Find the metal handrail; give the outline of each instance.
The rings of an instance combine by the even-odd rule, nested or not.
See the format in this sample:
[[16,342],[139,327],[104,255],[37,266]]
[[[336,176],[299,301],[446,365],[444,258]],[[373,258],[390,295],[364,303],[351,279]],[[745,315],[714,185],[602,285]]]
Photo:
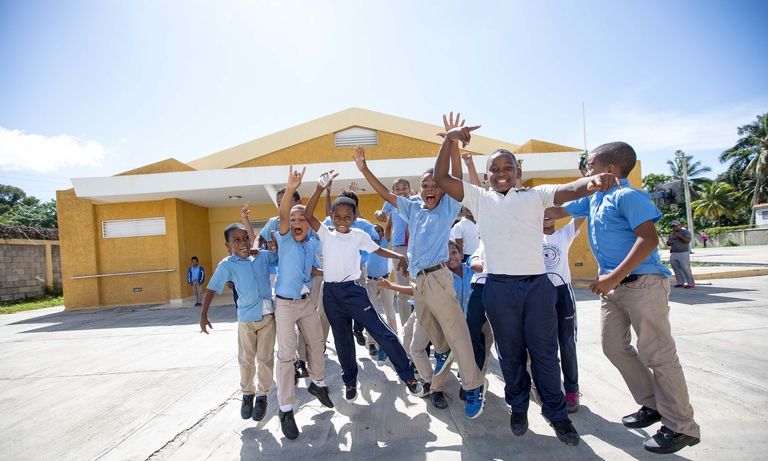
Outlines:
[[84,275],[72,276],[71,279],[84,279],[95,278],[108,277],[130,275],[138,275],[158,273],[173,272],[177,269],[161,269],[159,270],[142,271],[132,272],[115,273],[107,274],[102,274]]

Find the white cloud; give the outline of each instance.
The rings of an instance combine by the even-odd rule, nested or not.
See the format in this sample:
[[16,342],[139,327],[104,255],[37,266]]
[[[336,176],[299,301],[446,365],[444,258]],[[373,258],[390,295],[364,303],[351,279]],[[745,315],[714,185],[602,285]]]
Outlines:
[[128,143],[128,139],[124,137],[121,137],[119,140],[121,143],[126,144]]
[[754,103],[714,108],[704,111],[686,113],[672,110],[646,111],[613,109],[610,113],[596,115],[589,133],[590,139],[599,139],[603,142],[622,140],[629,142],[637,151],[686,150],[721,150],[733,146],[738,139],[737,128],[755,120],[757,115],[764,113],[768,110],[766,102]]
[[107,152],[105,148],[97,142],[90,140],[84,140],[69,135],[47,136],[29,133],[19,130],[13,130],[0,127],[0,170],[23,170],[44,173],[55,171],[62,167],[77,166],[99,166]]

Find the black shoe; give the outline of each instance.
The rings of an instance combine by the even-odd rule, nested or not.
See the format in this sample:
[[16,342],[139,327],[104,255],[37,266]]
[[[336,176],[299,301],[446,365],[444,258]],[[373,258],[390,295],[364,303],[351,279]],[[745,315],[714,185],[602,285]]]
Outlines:
[[550,422],[550,424],[554,429],[558,439],[567,445],[574,446],[578,445],[580,440],[579,436],[571,421],[568,419],[555,422]]
[[417,381],[415,379],[411,379],[405,383],[408,390],[411,395],[421,397],[424,390],[422,385]]
[[512,433],[517,436],[522,436],[527,432],[528,428],[528,424],[527,413],[521,413],[511,412],[510,419],[510,425]]
[[430,399],[432,403],[436,408],[440,409],[444,409],[448,407],[448,404],[444,394],[442,391],[435,391],[430,394]]
[[311,382],[307,389],[309,393],[316,397],[325,407],[332,408],[334,407],[333,403],[330,398],[328,388],[327,386],[319,386],[312,382]]
[[644,428],[661,420],[661,414],[657,411],[643,405],[637,412],[626,416],[622,418],[622,422],[625,427],[632,428]]
[[358,345],[363,346],[364,346],[366,342],[363,334],[362,331],[359,331],[353,330],[353,333],[355,338]]
[[466,391],[462,388],[460,388],[459,395],[459,399],[462,401],[466,401]]
[[279,417],[282,431],[285,437],[292,440],[297,438],[299,435],[299,431],[294,419],[294,415],[292,410],[287,412],[279,411]]
[[357,391],[355,387],[345,387],[345,398],[347,401],[351,401],[355,399],[357,395]]
[[676,452],[687,446],[692,446],[699,443],[700,439],[695,437],[680,433],[675,432],[663,425],[656,434],[643,442],[644,448],[651,452],[661,454],[668,454]]
[[423,398],[429,396],[431,393],[431,383],[427,382],[422,384],[422,391],[418,396]]
[[242,401],[241,412],[241,419],[247,419],[251,418],[253,410],[254,399],[254,395],[252,394],[250,395],[243,395]]
[[254,407],[252,417],[253,421],[261,421],[264,417],[266,413],[267,405],[267,400],[266,396],[261,396],[256,398],[254,403]]
[[371,357],[377,357],[378,355],[378,351],[377,347],[373,344],[369,344],[368,346],[369,354]]
[[301,360],[298,360],[294,362],[294,363],[296,371],[296,376],[299,378],[304,378],[309,377],[309,374],[305,362]]

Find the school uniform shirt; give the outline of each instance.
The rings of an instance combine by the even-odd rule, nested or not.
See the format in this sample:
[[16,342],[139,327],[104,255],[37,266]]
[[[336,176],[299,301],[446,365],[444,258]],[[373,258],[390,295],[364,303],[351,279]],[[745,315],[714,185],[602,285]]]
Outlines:
[[408,271],[412,277],[416,277],[420,271],[448,260],[448,243],[452,225],[462,205],[445,193],[436,208],[430,210],[425,208],[422,201],[413,201],[405,197],[397,196],[397,210],[408,221],[409,237],[407,252],[409,263]]
[[[393,246],[404,246],[407,244],[406,231],[408,223],[398,212],[396,207],[389,202],[385,202],[382,212],[390,216],[392,221],[392,231],[391,242]],[[410,201],[420,201],[422,198],[418,195],[408,197]]]
[[471,283],[485,284],[487,276],[487,266],[485,263],[485,250],[483,242],[481,240],[476,251],[468,258],[467,262],[468,266],[478,260],[483,262],[483,272],[473,272]]
[[462,217],[453,227],[451,233],[451,239],[455,241],[461,238],[463,245],[463,255],[471,255],[476,251],[479,244],[480,238],[478,227],[474,222],[464,217]]
[[208,289],[220,294],[227,282],[232,282],[237,296],[236,302],[238,322],[253,322],[262,320],[263,315],[274,312],[269,277],[269,264],[276,262],[274,254],[267,251],[262,251],[257,255],[242,259],[235,255],[230,255],[219,262],[207,286]]
[[[377,233],[373,224],[369,221],[363,218],[357,218],[352,222],[351,228],[358,229],[363,231],[369,235],[373,241],[380,239]],[[333,228],[334,225],[330,216],[329,216],[321,223],[329,228]],[[362,251],[360,252],[361,259],[361,264],[367,264],[368,252]]]
[[571,283],[571,276],[568,257],[569,249],[573,241],[580,231],[576,229],[573,219],[570,222],[550,235],[544,234],[542,244],[543,255],[548,277],[555,287]]
[[196,281],[201,285],[205,282],[205,274],[204,270],[202,266],[198,265],[199,266],[190,266],[188,270],[188,275],[187,277],[189,285]]
[[[367,276],[377,278],[385,277],[389,275],[389,259],[378,255],[374,253],[369,253],[366,265]],[[386,238],[382,238],[379,242],[375,242],[382,248],[388,248],[389,242]]]
[[467,263],[462,263],[462,277],[452,271],[455,292],[457,300],[463,311],[466,317],[467,308],[472,290],[471,285],[473,276],[473,272]]
[[368,234],[359,229],[353,228],[346,234],[331,230],[322,223],[317,231],[323,247],[324,263],[323,274],[325,283],[355,281],[359,279],[362,273],[361,268],[360,251],[373,252],[380,248]]
[[299,299],[302,294],[309,293],[311,285],[311,269],[316,260],[316,247],[319,243],[318,239],[307,236],[303,242],[296,241],[290,231],[283,235],[276,233],[275,238],[278,244],[278,270],[275,285],[275,294],[289,299]]
[[[566,211],[574,217],[587,216],[590,246],[599,266],[599,275],[611,273],[625,259],[637,239],[633,231],[637,226],[647,221],[657,222],[661,214],[645,192],[631,187],[625,178],[620,180],[623,188],[613,186],[608,192],[597,192],[590,196],[573,201],[565,205]],[[632,270],[631,274],[661,274],[668,277],[672,274],[661,262],[657,248],[650,255]]]
[[546,273],[541,247],[542,224],[545,209],[554,205],[554,196],[558,185],[543,185],[519,191],[512,189],[505,195],[493,190],[486,190],[464,181],[464,198],[463,203],[472,213],[477,221],[487,258],[485,262],[488,274],[519,275],[537,275]]

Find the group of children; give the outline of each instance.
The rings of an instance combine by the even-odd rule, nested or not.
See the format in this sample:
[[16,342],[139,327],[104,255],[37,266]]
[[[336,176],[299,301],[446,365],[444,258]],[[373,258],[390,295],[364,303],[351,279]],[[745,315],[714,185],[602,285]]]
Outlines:
[[[303,348],[309,370],[309,392],[328,408],[334,407],[324,379],[324,316],[332,332],[347,401],[357,396],[356,331],[366,330],[381,365],[388,358],[411,396],[429,396],[435,408],[447,407],[442,385],[453,361],[457,363],[467,418],[476,418],[483,412],[490,347],[494,342],[504,381],[505,400],[510,407],[510,430],[519,437],[527,432],[532,380],[540,398],[542,413],[563,443],[575,446],[581,439],[567,414],[578,409],[579,390],[575,342],[576,314],[566,255],[584,217],[588,219],[590,244],[601,270],[591,289],[602,297],[602,348],[623,376],[641,409],[621,420],[626,427],[642,428],[661,420],[663,427],[643,444],[648,451],[667,454],[699,442],[699,433],[670,331],[668,314],[669,272],[659,261],[654,223],[660,214],[644,193],[630,187],[626,178],[637,160],[633,149],[623,142],[599,146],[587,159],[588,176],[567,184],[521,187],[522,170],[514,154],[501,148],[490,155],[484,172],[488,188],[482,187],[470,155],[460,153],[459,143],[466,147],[475,129],[452,115],[443,117],[445,130],[434,168],[422,173],[419,194],[412,196],[407,180],[397,180],[390,190],[370,171],[362,148],[356,148],[353,158],[362,175],[386,203],[376,218],[388,221],[389,233],[380,226],[372,233],[361,230],[356,196],[342,195],[328,206],[329,219],[321,223],[313,213],[324,191],[328,198],[335,171],[322,174],[305,209],[296,194],[305,173],[291,168],[278,217],[270,221],[261,233],[272,249],[252,249],[256,237],[247,219],[224,230],[230,255],[219,263],[203,298],[200,325],[204,333],[210,325],[207,314],[213,295],[231,281],[236,295],[243,418],[263,419],[266,409],[266,396],[271,384],[275,337],[278,345],[276,383],[282,432],[289,440],[300,433],[293,418],[296,382],[295,360]],[[479,240],[463,225],[451,232],[459,212],[478,229]],[[396,291],[404,341],[399,340],[391,290]],[[570,215],[577,218],[555,233],[554,219]],[[270,265],[277,267],[273,298],[270,283]],[[630,326],[638,334],[637,351],[630,343]],[[393,284],[386,258],[397,262]],[[470,182],[462,181],[462,159],[468,167]],[[430,343],[435,350],[434,370],[428,353]],[[258,366],[258,387],[254,387],[254,358]],[[415,308],[412,313],[407,300],[412,294]],[[414,365],[422,381],[415,380]]]

